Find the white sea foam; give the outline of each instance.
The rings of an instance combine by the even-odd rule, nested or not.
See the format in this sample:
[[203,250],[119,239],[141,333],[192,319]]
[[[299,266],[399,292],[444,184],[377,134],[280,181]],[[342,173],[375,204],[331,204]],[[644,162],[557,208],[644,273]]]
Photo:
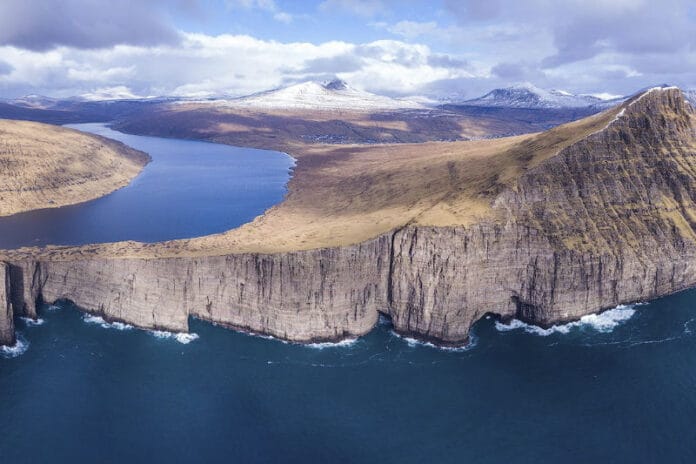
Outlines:
[[576,328],[590,328],[600,332],[606,333],[610,332],[620,324],[630,319],[635,313],[634,305],[621,305],[601,313],[583,316],[580,320],[560,325],[554,325],[546,329],[514,319],[506,324],[496,321],[495,326],[498,331],[508,331],[520,329],[532,334],[540,336],[548,336],[556,333],[565,334]]
[[27,317],[21,317],[20,319],[25,322],[26,326],[38,326],[42,325],[46,322],[44,319],[40,318],[34,319]]
[[51,305],[50,305],[46,308],[50,311],[55,311],[61,309],[61,306],[53,304]]
[[29,346],[29,342],[19,335],[18,334],[14,345],[10,346],[0,346],[0,356],[6,358],[14,358],[26,352]]
[[[198,334],[192,333],[173,332],[158,330],[145,330],[153,335],[157,338],[166,339],[172,339],[180,343],[187,344],[199,338]],[[123,331],[134,329],[135,327],[129,324],[115,321],[116,322],[108,322],[99,316],[88,314],[84,314],[83,319],[86,323],[99,325],[101,327],[107,329],[113,329]]]
[[87,323],[100,325],[102,328],[120,330],[128,330],[133,329],[133,326],[125,323],[119,322],[107,322],[101,317],[89,314],[85,314],[82,319]]
[[320,350],[328,348],[341,348],[350,347],[354,345],[358,342],[358,338],[352,339],[346,339],[336,342],[331,342],[311,343],[302,345],[313,349],[318,349]]
[[199,338],[198,334],[194,333],[171,332],[167,331],[155,330],[149,332],[157,338],[166,339],[172,339],[182,344],[188,344],[195,340]]
[[431,342],[421,340],[411,337],[403,336],[392,329],[391,334],[396,337],[401,339],[407,343],[409,347],[414,347],[421,346],[451,352],[460,352],[467,351],[474,347],[476,343],[476,338],[474,334],[470,332],[469,341],[466,345],[458,346],[445,346],[437,345]]

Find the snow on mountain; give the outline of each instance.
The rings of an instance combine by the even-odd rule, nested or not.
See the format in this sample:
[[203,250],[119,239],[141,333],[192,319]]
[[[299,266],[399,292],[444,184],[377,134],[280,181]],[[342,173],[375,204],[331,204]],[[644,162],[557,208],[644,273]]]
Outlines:
[[382,96],[352,88],[344,81],[338,79],[322,83],[311,81],[297,84],[240,98],[220,100],[216,99],[208,100],[208,103],[241,108],[266,109],[307,109],[330,110],[353,110],[364,111],[410,109],[423,109],[423,105],[415,101],[403,99],[398,99]]
[[49,108],[56,104],[59,100],[53,98],[35,94],[32,94],[10,100],[7,100],[7,102],[17,106],[20,106],[28,108]]
[[622,98],[608,100],[592,95],[577,95],[561,90],[549,90],[541,89],[530,84],[524,84],[506,88],[496,89],[478,98],[461,102],[460,105],[488,107],[520,108],[531,109],[553,109],[599,107],[608,107],[619,103]]
[[139,96],[133,93],[128,87],[122,86],[117,86],[111,87],[100,88],[88,93],[82,94],[79,98],[84,101],[97,101],[120,100],[130,100],[145,99],[146,97]]

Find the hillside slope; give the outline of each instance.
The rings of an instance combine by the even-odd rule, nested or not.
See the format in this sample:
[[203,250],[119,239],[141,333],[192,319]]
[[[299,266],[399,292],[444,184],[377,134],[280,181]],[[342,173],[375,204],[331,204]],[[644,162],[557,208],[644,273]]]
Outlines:
[[147,155],[114,141],[73,130],[49,125],[22,121],[0,120],[0,216],[40,208],[55,207],[82,202],[99,197],[128,184],[149,160]]

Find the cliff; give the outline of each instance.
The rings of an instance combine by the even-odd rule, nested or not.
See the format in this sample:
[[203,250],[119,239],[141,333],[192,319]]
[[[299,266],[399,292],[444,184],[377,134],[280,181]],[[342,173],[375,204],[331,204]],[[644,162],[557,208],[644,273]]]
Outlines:
[[[373,238],[350,243],[357,235],[341,235],[346,242],[333,244],[328,234],[323,248],[247,251],[238,235],[213,238],[149,246],[133,244],[4,252],[6,283],[3,332],[6,344],[12,331],[10,313],[35,315],[35,302],[69,299],[88,311],[143,327],[185,331],[191,316],[234,327],[297,341],[335,340],[365,334],[375,325],[380,312],[391,315],[396,331],[447,344],[465,344],[471,325],[486,313],[518,318],[544,326],[573,319],[622,303],[648,299],[696,285],[696,117],[678,89],[652,89],[601,115],[538,135],[492,145],[480,152],[439,156],[447,181],[429,186],[415,205],[401,222],[390,222]],[[424,182],[442,171],[417,164],[400,177],[381,176],[408,195],[401,180]],[[254,223],[250,231],[272,230],[281,236],[280,207]],[[344,209],[373,207],[376,215],[403,205],[403,199],[392,191],[381,211],[372,201],[343,205]],[[383,187],[365,181],[357,187],[359,200]],[[319,238],[321,231],[311,228],[292,231]],[[235,246],[206,248],[223,240]],[[351,227],[345,218],[334,226]],[[489,147],[505,147],[493,154]],[[326,230],[334,230],[327,216]],[[294,203],[292,186],[288,204]]]

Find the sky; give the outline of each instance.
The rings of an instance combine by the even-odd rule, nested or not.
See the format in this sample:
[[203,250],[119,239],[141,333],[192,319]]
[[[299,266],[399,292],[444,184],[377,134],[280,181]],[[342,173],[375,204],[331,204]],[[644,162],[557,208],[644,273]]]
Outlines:
[[392,96],[476,97],[492,89],[522,83],[580,93],[626,95],[648,86],[666,83],[696,89],[696,0],[323,0],[305,1],[263,0],[0,0],[0,99],[32,94],[52,96],[127,97],[170,95],[194,97],[244,95],[307,80],[343,79],[356,88]]

